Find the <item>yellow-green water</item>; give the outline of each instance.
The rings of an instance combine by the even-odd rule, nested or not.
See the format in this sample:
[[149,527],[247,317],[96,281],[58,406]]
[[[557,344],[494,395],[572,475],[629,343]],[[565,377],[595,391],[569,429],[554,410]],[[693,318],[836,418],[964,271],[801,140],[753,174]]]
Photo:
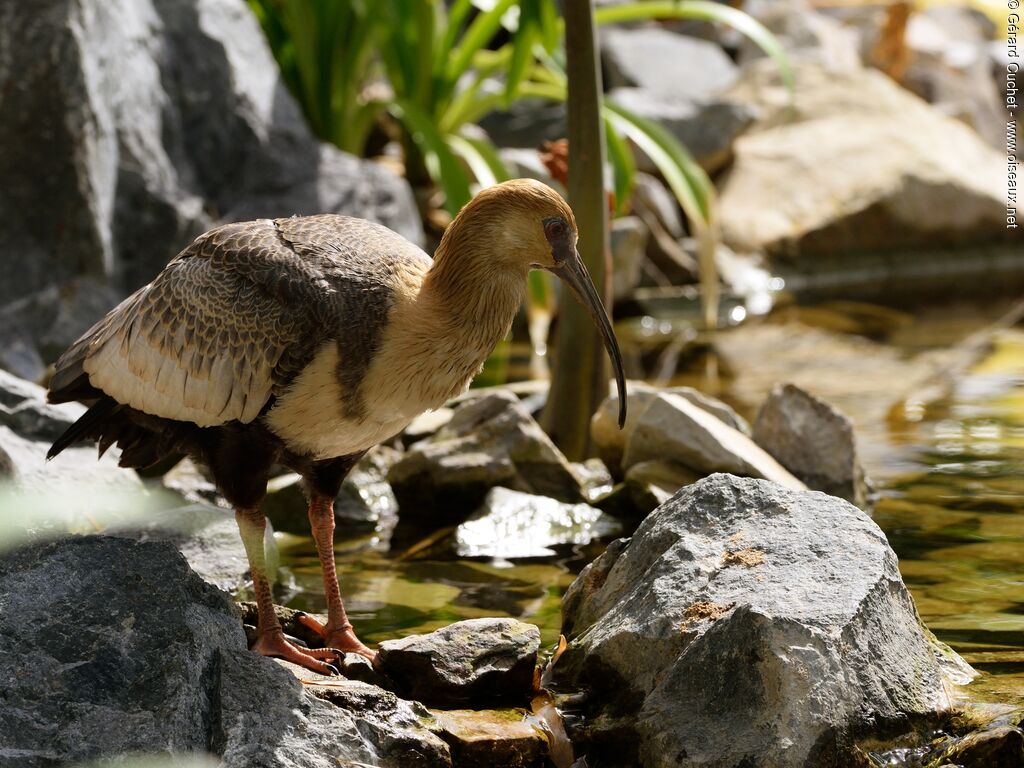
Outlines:
[[[888,414],[904,393],[906,381],[893,381],[891,392],[875,383],[867,396],[855,379],[841,384],[835,398],[855,421],[866,467],[878,491],[874,516],[900,557],[901,569],[926,624],[983,674],[967,690],[975,700],[1024,705],[1024,331],[1003,331],[980,362],[954,375],[950,393],[909,419]],[[559,598],[581,567],[600,552],[600,546],[569,548],[552,557],[509,563],[460,560],[451,555],[444,538],[407,556],[408,544],[386,551],[384,542],[364,537],[338,540],[338,559],[346,603],[361,636],[369,642],[430,630],[459,619],[488,615],[511,615],[540,625],[545,644],[557,640],[560,625]],[[279,597],[294,607],[316,611],[324,607],[318,564],[309,539],[288,539],[283,556],[291,581]],[[987,318],[939,319],[911,322],[889,338],[888,345],[908,357],[930,349],[947,347],[983,325]],[[751,416],[752,405],[736,395],[743,382],[707,381],[702,374],[681,377],[731,401]],[[842,386],[848,386],[851,397],[842,397]]]

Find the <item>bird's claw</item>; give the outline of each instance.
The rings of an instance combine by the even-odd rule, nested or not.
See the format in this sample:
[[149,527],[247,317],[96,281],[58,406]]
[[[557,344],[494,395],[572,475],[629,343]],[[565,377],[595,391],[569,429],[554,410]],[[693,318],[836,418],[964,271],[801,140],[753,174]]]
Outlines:
[[337,658],[338,650],[333,648],[324,648],[316,649],[300,648],[287,640],[281,630],[266,632],[259,635],[251,647],[252,651],[264,656],[280,658],[320,674],[329,675],[339,675],[340,671],[336,666],[323,660]]
[[345,653],[355,653],[368,659],[371,663],[375,663],[377,654],[359,640],[351,626],[347,624],[339,629],[329,631],[326,625],[316,618],[304,612],[300,612],[294,617],[300,624],[324,639],[326,648],[321,650],[329,649],[336,653],[339,661],[343,661]]

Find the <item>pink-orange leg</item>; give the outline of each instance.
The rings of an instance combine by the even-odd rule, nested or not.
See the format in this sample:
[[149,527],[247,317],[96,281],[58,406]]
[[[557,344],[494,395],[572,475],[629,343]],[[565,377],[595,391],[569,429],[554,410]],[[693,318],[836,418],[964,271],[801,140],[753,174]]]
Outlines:
[[336,674],[338,669],[322,660],[337,658],[339,651],[333,648],[311,649],[300,648],[287,640],[275,613],[267,574],[264,542],[266,521],[259,509],[238,509],[234,512],[249,563],[257,600],[258,616],[257,638],[251,647],[252,651],[265,656],[278,657],[322,674]]
[[304,617],[303,623],[323,634],[327,646],[347,652],[357,653],[373,661],[377,655],[357,638],[347,616],[341,596],[336,570],[334,551],[334,536],[335,522],[332,498],[315,494],[311,496],[308,513],[312,532],[316,545],[321,566],[328,610],[328,620],[326,626],[309,616]]

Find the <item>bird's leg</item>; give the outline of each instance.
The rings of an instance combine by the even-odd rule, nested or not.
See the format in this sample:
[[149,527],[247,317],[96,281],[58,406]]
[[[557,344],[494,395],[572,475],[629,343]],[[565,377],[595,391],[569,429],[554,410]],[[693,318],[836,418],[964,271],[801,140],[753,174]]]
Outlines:
[[334,551],[334,535],[335,523],[333,503],[334,498],[313,492],[310,496],[308,514],[321,565],[328,610],[328,620],[326,626],[322,627],[326,645],[343,651],[357,653],[373,661],[376,655],[357,638],[347,616],[341,596],[336,570]]
[[336,674],[338,669],[320,659],[333,659],[338,654],[335,649],[300,649],[287,640],[275,612],[267,573],[264,541],[266,520],[259,508],[236,508],[235,515],[249,563],[255,591],[258,611],[257,639],[250,649],[262,655],[278,657],[322,674]]

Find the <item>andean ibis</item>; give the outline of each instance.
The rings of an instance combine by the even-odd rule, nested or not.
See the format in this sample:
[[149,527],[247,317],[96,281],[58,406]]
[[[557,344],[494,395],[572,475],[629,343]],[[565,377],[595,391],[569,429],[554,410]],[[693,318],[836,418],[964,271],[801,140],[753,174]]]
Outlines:
[[[51,446],[50,458],[79,440],[97,441],[101,452],[117,443],[122,467],[147,468],[172,455],[187,454],[207,465],[222,495],[232,504],[251,568],[259,615],[255,652],[284,658],[325,674],[333,669],[329,662],[345,651],[375,656],[356,636],[346,615],[335,571],[333,502],[348,471],[368,449],[402,431],[414,417],[464,391],[498,342],[505,336],[524,297],[530,268],[546,269],[564,280],[593,316],[615,367],[623,422],[626,402],[620,355],[608,317],[576,249],[577,233],[572,210],[554,190],[534,180],[514,180],[485,189],[464,207],[445,232],[432,261],[421,249],[382,225],[336,214],[226,224],[198,237],[150,282],[123,301],[60,357],[50,385],[49,402],[93,401],[87,412]],[[309,519],[322,567],[328,610],[323,649],[299,648],[286,639],[274,612],[264,553],[265,519],[259,508],[273,464],[283,464],[302,476],[309,496]]]

